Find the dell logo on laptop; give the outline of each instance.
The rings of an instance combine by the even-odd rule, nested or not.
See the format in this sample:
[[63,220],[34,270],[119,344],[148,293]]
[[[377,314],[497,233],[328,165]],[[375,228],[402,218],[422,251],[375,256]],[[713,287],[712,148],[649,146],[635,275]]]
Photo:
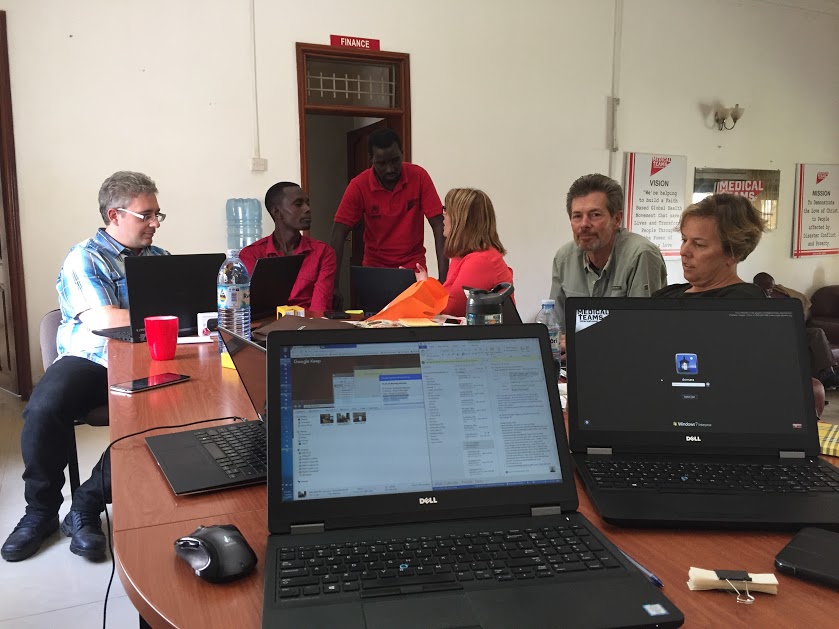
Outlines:
[[687,442],[701,442],[701,438],[700,436],[686,435],[686,438],[685,436]]
[[427,497],[423,498],[419,498],[419,504],[421,505],[432,504],[437,504],[437,500],[436,497]]

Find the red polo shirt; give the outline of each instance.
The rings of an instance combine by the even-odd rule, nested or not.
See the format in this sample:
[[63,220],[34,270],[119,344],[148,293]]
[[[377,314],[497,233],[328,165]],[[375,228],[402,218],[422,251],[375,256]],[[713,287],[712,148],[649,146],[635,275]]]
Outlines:
[[365,221],[364,239],[365,247],[363,266],[398,268],[402,266],[413,270],[418,262],[425,267],[424,228],[423,217],[431,218],[442,214],[442,204],[430,176],[421,166],[403,162],[401,176],[393,191],[385,189],[376,177],[372,167],[362,172],[350,181],[334,218],[335,222],[354,227],[362,217]]
[[[326,243],[301,235],[301,240],[293,254],[305,254],[301,268],[287,304],[300,306],[308,310],[324,311],[331,309],[336,261],[334,250]],[[277,250],[271,234],[242,249],[240,253],[240,258],[251,275],[259,258],[280,257],[285,255]]]

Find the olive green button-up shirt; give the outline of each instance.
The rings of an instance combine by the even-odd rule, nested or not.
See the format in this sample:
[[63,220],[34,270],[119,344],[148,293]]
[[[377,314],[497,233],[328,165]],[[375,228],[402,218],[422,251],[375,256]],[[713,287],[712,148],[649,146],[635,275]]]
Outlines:
[[642,236],[620,228],[616,234],[612,251],[606,264],[599,273],[591,266],[585,253],[572,241],[561,246],[554,257],[550,297],[556,301],[564,331],[564,307],[566,297],[647,297],[667,284],[667,272],[661,252],[652,242]]

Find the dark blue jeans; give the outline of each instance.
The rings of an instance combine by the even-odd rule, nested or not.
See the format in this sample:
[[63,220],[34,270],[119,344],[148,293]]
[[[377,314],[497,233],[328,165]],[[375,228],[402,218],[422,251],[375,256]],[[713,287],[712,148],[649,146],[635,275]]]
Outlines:
[[[64,356],[50,366],[36,386],[23,412],[24,423],[21,435],[21,449],[25,468],[24,472],[26,511],[46,517],[56,516],[63,501],[62,490],[65,481],[64,470],[68,461],[68,445],[73,437],[74,421],[84,417],[90,410],[108,403],[107,368],[81,357]],[[110,463],[108,457],[94,466],[91,477],[74,493],[72,509],[101,513],[110,501]]]

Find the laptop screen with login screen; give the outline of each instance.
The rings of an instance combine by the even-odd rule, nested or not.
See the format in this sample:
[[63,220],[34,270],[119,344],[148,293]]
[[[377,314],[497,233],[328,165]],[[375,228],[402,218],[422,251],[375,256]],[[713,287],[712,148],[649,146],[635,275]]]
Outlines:
[[815,423],[801,304],[794,300],[635,299],[575,298],[565,308],[571,330],[568,337],[569,367],[569,421],[572,450],[582,447],[618,447],[625,445],[653,452],[665,446],[688,446],[697,451],[705,447],[762,449],[770,451],[794,447],[804,449],[812,440]]

